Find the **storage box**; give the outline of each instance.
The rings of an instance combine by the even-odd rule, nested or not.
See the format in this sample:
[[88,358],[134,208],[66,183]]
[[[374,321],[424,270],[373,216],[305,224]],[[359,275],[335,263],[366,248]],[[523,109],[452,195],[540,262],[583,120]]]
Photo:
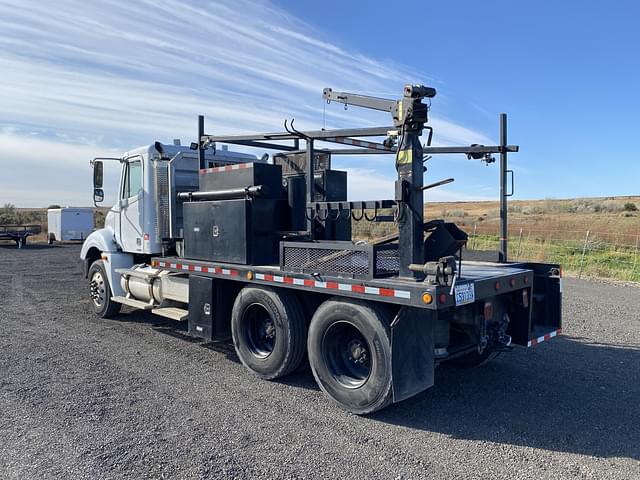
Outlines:
[[184,238],[185,258],[209,261],[250,265],[258,265],[277,264],[279,260],[279,231],[283,230],[283,218],[286,214],[286,200],[280,200],[256,198],[235,200],[188,202],[184,203]]

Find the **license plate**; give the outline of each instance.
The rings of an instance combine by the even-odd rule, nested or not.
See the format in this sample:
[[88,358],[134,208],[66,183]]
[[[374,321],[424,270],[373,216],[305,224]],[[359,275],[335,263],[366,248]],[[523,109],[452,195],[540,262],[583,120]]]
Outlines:
[[456,285],[454,290],[455,296],[455,302],[456,306],[458,306],[473,303],[475,302],[475,283],[465,283],[467,284]]

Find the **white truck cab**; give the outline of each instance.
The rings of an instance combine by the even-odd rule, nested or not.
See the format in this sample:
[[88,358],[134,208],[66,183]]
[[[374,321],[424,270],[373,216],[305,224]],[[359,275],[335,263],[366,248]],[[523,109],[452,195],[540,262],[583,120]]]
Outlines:
[[[109,285],[114,295],[123,294],[116,269],[130,267],[147,259],[152,255],[162,254],[166,248],[179,248],[182,235],[182,206],[177,197],[177,193],[196,191],[199,187],[199,173],[200,167],[198,153],[176,140],[173,144],[162,144],[158,142],[128,151],[121,158],[96,158],[91,161],[94,172],[94,201],[96,205],[104,200],[103,179],[103,161],[118,161],[122,165],[116,201],[107,214],[103,228],[97,230],[87,237],[81,251],[81,258],[85,264],[85,274],[88,275],[92,264],[98,260],[102,260]],[[225,145],[218,149],[205,151],[205,166],[209,167],[252,162],[267,162],[264,158],[260,159],[254,155],[229,151]]]

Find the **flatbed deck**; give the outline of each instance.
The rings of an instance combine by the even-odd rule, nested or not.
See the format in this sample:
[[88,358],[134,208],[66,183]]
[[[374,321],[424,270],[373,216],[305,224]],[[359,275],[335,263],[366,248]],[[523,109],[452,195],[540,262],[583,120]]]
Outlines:
[[[252,266],[187,259],[178,257],[154,257],[151,262],[153,267],[165,269],[177,273],[189,273],[250,283],[272,285],[354,298],[371,299],[375,297],[384,302],[433,309],[449,308],[455,304],[454,287],[433,285],[420,281],[396,277],[377,278],[366,280],[323,274],[294,273],[282,271],[279,265]],[[534,272],[528,269],[507,264],[492,264],[484,262],[468,262],[462,261],[461,275],[456,282],[456,286],[473,282],[476,300],[484,298],[521,289],[533,284]],[[429,293],[433,299],[438,299],[428,304],[423,301],[423,293]]]

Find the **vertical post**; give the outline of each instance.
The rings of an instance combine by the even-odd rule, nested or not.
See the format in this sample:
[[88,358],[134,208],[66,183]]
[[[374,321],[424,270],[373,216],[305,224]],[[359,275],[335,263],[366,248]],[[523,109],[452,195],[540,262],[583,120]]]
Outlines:
[[[477,228],[477,224],[474,223],[473,234],[472,239],[473,237],[473,247],[475,247],[476,243],[477,243],[476,236]],[[471,248],[472,251],[474,248]]]
[[[307,138],[306,143],[306,164],[307,170],[306,174],[307,180],[306,191],[306,195],[307,209],[315,199],[315,181],[314,176],[315,172],[314,157],[314,143],[313,139]],[[309,233],[311,239],[315,239],[315,217],[313,213],[311,215],[307,215],[307,230]]]
[[577,278],[581,278],[582,273],[583,269],[583,264],[586,251],[589,237],[590,233],[589,229],[586,233],[585,239],[582,252],[579,271],[579,277]]
[[198,119],[198,147],[199,165],[199,169],[203,169],[206,168],[205,161],[205,151],[202,145],[202,137],[205,135],[204,130],[204,116],[199,114]]
[[635,273],[637,264],[638,254],[638,250],[640,242],[640,234],[637,234],[636,237],[635,249],[634,254],[634,260],[633,265],[632,274]]
[[420,278],[422,275],[409,269],[410,264],[424,264],[424,218],[423,183],[423,152],[419,136],[421,128],[411,125],[404,125],[405,130],[402,143],[399,147],[398,158],[398,178],[396,186],[396,200],[398,200],[399,216],[398,224],[399,232],[399,277]]
[[521,252],[522,236],[523,232],[523,228],[521,227],[519,231],[518,247],[517,252],[517,258],[520,258]]
[[508,254],[508,233],[507,210],[507,154],[506,150],[507,140],[507,117],[506,113],[500,113],[500,145],[501,149],[500,154],[500,242],[499,261],[502,263],[507,262]]

